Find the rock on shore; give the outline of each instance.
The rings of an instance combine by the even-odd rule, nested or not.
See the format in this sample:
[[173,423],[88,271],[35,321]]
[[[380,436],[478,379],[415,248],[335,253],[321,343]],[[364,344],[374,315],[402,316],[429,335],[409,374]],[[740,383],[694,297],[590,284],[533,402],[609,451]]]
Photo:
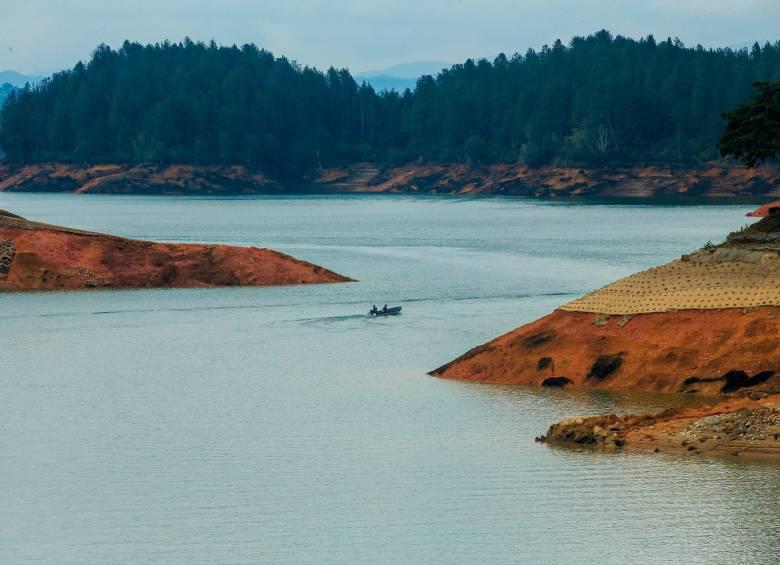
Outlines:
[[760,396],[754,398],[746,397],[729,399],[712,405],[692,408],[670,409],[655,415],[629,416],[612,415],[567,419],[552,425],[545,436],[541,436],[536,440],[556,444],[587,445],[612,449],[625,448],[670,453],[687,453],[692,455],[713,454],[741,455],[780,458],[780,395]]
[[29,221],[7,212],[0,211],[0,291],[51,290],[67,290],[97,288],[130,288],[252,286],[345,282],[351,279],[318,266],[269,249],[247,248],[224,245],[190,244],[167,244],[129,239]]

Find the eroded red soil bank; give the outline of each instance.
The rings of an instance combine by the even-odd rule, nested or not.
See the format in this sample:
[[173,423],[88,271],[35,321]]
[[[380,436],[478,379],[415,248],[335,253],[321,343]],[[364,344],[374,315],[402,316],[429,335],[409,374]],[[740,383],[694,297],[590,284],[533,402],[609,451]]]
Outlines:
[[0,211],[0,290],[10,291],[109,288],[199,287],[304,284],[342,282],[350,279],[318,266],[269,249],[200,244],[166,244],[142,241],[31,222]]
[[208,166],[174,165],[165,166],[114,164],[96,166],[56,163],[22,166],[0,166],[0,191],[39,192],[195,194],[305,192],[390,192],[413,193],[498,194],[546,197],[725,197],[780,196],[780,169],[767,166],[750,170],[721,163],[711,163],[700,167],[656,166],[598,168],[550,166],[534,168],[519,164],[509,164],[473,167],[462,164],[416,164],[392,167],[374,163],[357,163],[345,168],[328,168],[301,180],[294,181],[275,179],[242,166]]
[[771,212],[776,211],[774,210],[780,211],[780,199],[763,205],[758,208],[757,209],[746,214],[749,217],[757,217],[761,218],[769,216]]
[[450,379],[537,386],[559,386],[667,392],[697,392],[711,394],[735,391],[746,386],[761,390],[780,390],[780,330],[780,307],[763,307],[754,309],[693,310],[622,316],[613,316],[559,310],[474,349],[448,364],[433,371],[433,375]]
[[241,167],[175,165],[165,166],[114,164],[92,166],[61,163],[47,163],[22,166],[0,166],[0,191],[25,192],[50,192],[144,194],[243,194],[280,192],[284,190],[277,182],[260,173]]
[[729,235],[724,243],[684,255],[681,259],[621,279],[569,303],[550,314],[480,346],[432,372],[436,376],[451,379],[551,387],[573,387],[702,394],[727,397],[739,396],[706,408],[675,410],[652,416],[608,416],[568,419],[550,427],[545,441],[623,448],[628,445],[671,451],[752,453],[780,458],[780,294],[780,213],[776,212],[758,222]]

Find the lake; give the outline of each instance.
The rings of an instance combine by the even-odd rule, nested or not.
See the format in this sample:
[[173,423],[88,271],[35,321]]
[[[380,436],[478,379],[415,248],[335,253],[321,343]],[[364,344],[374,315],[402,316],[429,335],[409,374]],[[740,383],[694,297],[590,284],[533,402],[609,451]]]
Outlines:
[[[780,466],[771,463],[646,454],[610,454],[553,447],[533,442],[555,420],[576,415],[653,410],[694,400],[675,396],[546,390],[443,381],[425,373],[480,343],[548,312],[560,304],[622,276],[678,257],[745,224],[749,206],[587,204],[487,198],[376,196],[189,198],[0,194],[0,207],[32,219],[158,241],[213,242],[270,247],[333,269],[361,282],[320,286],[5,294],[0,299],[0,559],[10,563],[315,563],[564,563],[776,562],[780,551]],[[372,304],[404,305],[400,317],[373,319],[365,315]]]

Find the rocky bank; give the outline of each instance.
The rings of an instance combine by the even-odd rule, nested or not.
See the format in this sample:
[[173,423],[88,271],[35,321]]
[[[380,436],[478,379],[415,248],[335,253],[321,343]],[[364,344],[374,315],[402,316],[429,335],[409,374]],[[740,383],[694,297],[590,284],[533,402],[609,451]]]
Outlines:
[[548,166],[533,168],[520,164],[504,164],[474,167],[463,164],[432,164],[418,163],[392,167],[375,163],[358,163],[342,168],[326,168],[304,178],[293,180],[276,179],[243,166],[143,165],[115,164],[89,165],[58,163],[46,163],[22,166],[0,165],[0,191],[41,192],[173,194],[241,194],[295,192],[374,192],[515,195],[541,197],[619,197],[638,198],[661,197],[765,198],[780,197],[780,168],[769,166],[749,170],[723,161],[692,167],[647,165],[630,167],[588,168],[572,166]]
[[277,285],[345,282],[351,279],[318,266],[269,249],[247,248],[224,245],[154,243],[34,222],[0,210],[0,291],[65,290],[104,288],[145,288]]
[[676,197],[763,197],[780,196],[780,168],[767,166],[755,169],[748,169],[721,162],[715,162],[696,167],[646,165],[630,167],[588,168],[569,166],[530,167],[522,164],[502,164],[474,167],[463,164],[415,164],[393,167],[382,167],[366,163],[339,170],[333,168],[312,179],[312,183],[322,189],[352,192],[384,192],[512,195],[542,197],[598,197],[621,198]]
[[0,165],[0,191],[19,192],[62,192],[108,194],[246,194],[283,192],[284,188],[277,182],[260,173],[241,166],[211,166],[169,165],[165,166],[117,164],[85,165],[65,163],[45,163],[21,166]]
[[612,415],[567,419],[552,425],[545,436],[540,436],[536,440],[555,444],[588,445],[606,449],[628,449],[696,455],[717,454],[760,457],[780,459],[780,395],[768,396],[733,398],[710,405],[693,408],[670,409],[655,415],[627,416]]

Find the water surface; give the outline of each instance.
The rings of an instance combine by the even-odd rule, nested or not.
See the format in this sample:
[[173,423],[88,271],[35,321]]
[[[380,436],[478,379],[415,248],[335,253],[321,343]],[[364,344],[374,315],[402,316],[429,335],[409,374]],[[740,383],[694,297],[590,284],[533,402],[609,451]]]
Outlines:
[[[657,409],[686,399],[665,396],[552,391],[441,381],[424,373],[466,350],[616,278],[674,258],[743,225],[748,206],[585,205],[521,200],[362,196],[183,198],[0,194],[0,207],[33,219],[160,241],[204,241],[272,247],[356,278],[360,283],[297,287],[0,294],[0,562],[109,563],[389,562],[394,563],[561,562],[775,562],[780,552],[780,466],[739,461],[557,449],[532,442],[554,420],[575,415]],[[365,314],[371,304],[404,304],[403,316],[371,320]]]

